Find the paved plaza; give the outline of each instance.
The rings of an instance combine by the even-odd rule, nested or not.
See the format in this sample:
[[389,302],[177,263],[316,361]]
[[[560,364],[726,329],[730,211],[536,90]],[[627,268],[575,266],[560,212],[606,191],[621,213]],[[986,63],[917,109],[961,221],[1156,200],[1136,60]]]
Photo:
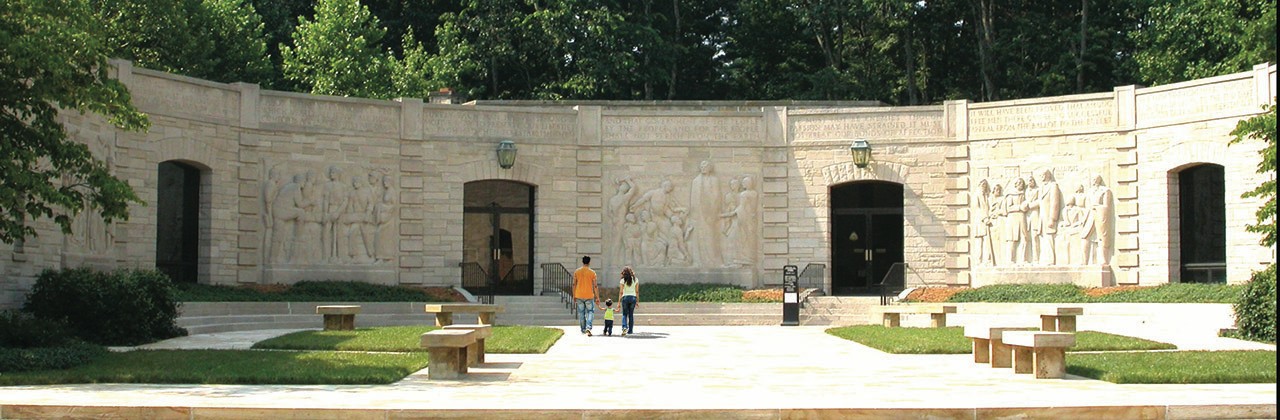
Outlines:
[[[425,369],[389,386],[284,386],[108,384],[7,387],[0,389],[0,412],[3,418],[107,416],[138,418],[492,418],[511,414],[544,418],[664,417],[788,418],[1275,418],[1277,384],[1122,385],[1068,375],[1067,379],[1039,379],[972,363],[970,355],[892,355],[826,334],[823,327],[646,327],[627,337],[583,336],[573,326],[545,355],[492,354],[463,380],[428,380]],[[293,330],[267,330],[190,336],[153,344],[147,348],[247,348],[253,342]],[[1268,345],[1216,337],[1201,344],[1203,348],[1275,349]]]

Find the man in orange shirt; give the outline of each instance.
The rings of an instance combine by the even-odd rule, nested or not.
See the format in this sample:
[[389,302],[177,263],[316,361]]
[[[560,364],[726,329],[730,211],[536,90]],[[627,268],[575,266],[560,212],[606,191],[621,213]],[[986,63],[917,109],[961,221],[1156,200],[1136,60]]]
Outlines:
[[574,272],[573,278],[572,291],[577,307],[580,321],[580,331],[590,337],[591,333],[595,307],[599,306],[596,279],[596,273],[589,267],[591,258],[587,256],[582,256],[582,266]]

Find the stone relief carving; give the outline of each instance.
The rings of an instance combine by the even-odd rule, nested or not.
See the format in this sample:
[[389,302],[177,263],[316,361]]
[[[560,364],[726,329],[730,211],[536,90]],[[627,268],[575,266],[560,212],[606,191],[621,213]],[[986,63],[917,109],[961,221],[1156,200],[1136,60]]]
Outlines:
[[382,171],[359,168],[345,169],[337,164],[322,168],[327,180],[321,180],[317,168],[294,168],[281,164],[270,168],[262,186],[265,261],[274,265],[359,264],[390,263],[396,255],[398,239],[396,232],[398,196],[393,176]]
[[717,174],[711,160],[699,163],[699,173],[690,182],[688,206],[683,203],[671,178],[662,178],[656,187],[641,192],[640,183],[628,175],[614,179],[615,191],[606,203],[608,238],[606,248],[614,260],[622,264],[670,267],[744,267],[756,264],[756,253],[759,234],[759,193],[755,189],[753,175],[741,175],[724,178]]
[[1112,253],[1112,233],[1114,197],[1099,175],[1093,175],[1086,186],[1082,181],[1071,195],[1064,195],[1051,169],[1041,169],[1028,176],[1015,175],[1005,185],[985,179],[978,181],[973,201],[972,234],[974,248],[970,251],[977,266],[1072,266],[1109,264]]
[[[108,225],[98,211],[90,207],[86,197],[86,202],[83,208],[72,220],[72,235],[66,235],[65,250],[74,253],[99,254],[112,248],[115,240],[114,225]],[[92,155],[102,158],[109,172],[115,172],[115,149],[109,140],[99,137],[89,143]],[[71,185],[77,181],[70,179],[64,179],[64,184]]]

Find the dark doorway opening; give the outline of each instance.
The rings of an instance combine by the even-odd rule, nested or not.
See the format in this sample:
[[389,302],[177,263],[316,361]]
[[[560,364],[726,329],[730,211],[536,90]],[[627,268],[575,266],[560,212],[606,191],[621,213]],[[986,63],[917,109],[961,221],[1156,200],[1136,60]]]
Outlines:
[[470,182],[464,185],[464,256],[462,264],[463,287],[475,295],[532,295],[534,291],[533,278],[534,229],[533,222],[535,188],[530,185],[511,181],[490,180]]
[[831,250],[833,295],[874,295],[880,292],[878,285],[890,271],[894,264],[903,263],[903,188],[901,184],[881,181],[860,181],[834,186],[830,190]]
[[1180,281],[1186,283],[1226,283],[1226,236],[1224,167],[1216,164],[1202,164],[1180,171],[1178,175],[1180,262]]
[[200,170],[187,164],[176,162],[161,162],[158,168],[156,244],[156,269],[168,275],[175,283],[194,283],[198,282],[200,231],[199,227],[200,189]]

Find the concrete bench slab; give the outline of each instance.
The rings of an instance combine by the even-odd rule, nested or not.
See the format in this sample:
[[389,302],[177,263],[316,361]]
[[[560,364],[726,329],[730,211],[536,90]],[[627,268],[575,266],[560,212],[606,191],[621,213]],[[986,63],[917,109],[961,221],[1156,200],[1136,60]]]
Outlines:
[[318,305],[315,310],[317,314],[322,314],[324,321],[324,330],[354,330],[355,322],[354,323],[355,315],[361,312],[361,306],[357,305]]
[[882,321],[882,325],[889,328],[898,327],[900,326],[902,314],[929,314],[931,319],[930,326],[934,328],[946,327],[946,314],[957,312],[957,307],[953,305],[895,305],[893,306],[882,306],[873,310],[881,313]]
[[1079,307],[1059,307],[1054,309],[1040,314],[1042,325],[1041,329],[1045,331],[1073,332],[1076,331],[1076,317],[1083,315],[1083,308]]
[[423,310],[427,313],[434,313],[436,318],[436,325],[441,327],[453,324],[452,317],[453,313],[477,313],[480,324],[492,325],[494,320],[495,314],[504,312],[504,307],[500,305],[483,304],[473,303],[448,303],[444,304],[426,304]]
[[981,325],[965,325],[964,330],[965,337],[972,339],[974,360],[975,363],[990,363],[993,368],[1005,368],[1012,367],[1012,348],[1003,341],[1003,334],[1010,331],[1028,331],[1034,329],[1029,327],[996,327]]
[[485,362],[485,339],[492,337],[492,326],[484,324],[452,324],[441,328],[448,330],[460,330],[473,331],[475,336],[475,341],[467,350],[467,362],[470,367]]
[[476,334],[474,330],[453,329],[438,329],[422,334],[420,346],[428,349],[428,379],[456,379],[468,372],[468,347],[474,344],[476,340]]
[[1013,368],[1015,373],[1033,373],[1037,379],[1052,378],[1062,378],[1065,374],[1065,349],[1075,344],[1075,334],[1063,332],[1027,331],[1006,331],[1003,335],[1003,342],[1013,348]]

